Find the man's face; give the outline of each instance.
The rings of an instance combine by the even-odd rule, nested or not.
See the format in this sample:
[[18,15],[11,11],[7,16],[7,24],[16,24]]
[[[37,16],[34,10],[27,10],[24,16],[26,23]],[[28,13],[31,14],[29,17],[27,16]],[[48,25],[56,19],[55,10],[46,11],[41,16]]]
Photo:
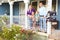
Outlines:
[[41,3],[39,3],[39,7],[42,7],[44,5]]
[[32,5],[29,5],[29,9],[32,9]]

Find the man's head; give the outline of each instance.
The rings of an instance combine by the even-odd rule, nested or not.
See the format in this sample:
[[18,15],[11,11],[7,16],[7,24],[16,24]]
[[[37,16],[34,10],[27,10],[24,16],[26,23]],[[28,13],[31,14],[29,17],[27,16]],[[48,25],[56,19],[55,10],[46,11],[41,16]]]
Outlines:
[[32,9],[32,5],[30,3],[29,5],[29,9]]
[[39,3],[39,7],[43,7],[41,6],[45,5],[45,1],[40,1]]

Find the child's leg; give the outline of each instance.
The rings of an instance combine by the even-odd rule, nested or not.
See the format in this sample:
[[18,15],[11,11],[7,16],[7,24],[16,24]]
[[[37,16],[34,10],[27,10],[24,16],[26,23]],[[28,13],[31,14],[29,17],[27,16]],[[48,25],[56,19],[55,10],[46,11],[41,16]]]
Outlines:
[[36,23],[35,19],[34,18],[33,24],[33,28],[35,31]]

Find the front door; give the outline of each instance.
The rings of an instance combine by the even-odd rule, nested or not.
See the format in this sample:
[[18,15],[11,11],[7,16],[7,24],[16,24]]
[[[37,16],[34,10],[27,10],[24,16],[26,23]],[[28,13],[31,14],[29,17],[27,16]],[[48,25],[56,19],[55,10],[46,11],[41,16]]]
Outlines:
[[19,17],[20,21],[19,24],[25,26],[25,11],[24,13],[25,7],[24,2],[20,2],[19,5]]

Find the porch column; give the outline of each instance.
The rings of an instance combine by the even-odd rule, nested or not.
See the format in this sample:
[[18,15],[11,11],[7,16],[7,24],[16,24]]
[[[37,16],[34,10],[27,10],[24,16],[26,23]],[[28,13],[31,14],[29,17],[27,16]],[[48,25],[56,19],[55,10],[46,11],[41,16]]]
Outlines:
[[13,23],[13,3],[15,2],[9,2],[10,6],[10,28]]
[[52,0],[46,0],[47,4],[48,11],[52,11]]
[[[52,0],[47,0],[47,11],[52,11]],[[47,22],[47,33],[48,35],[51,34],[51,22],[49,22],[51,21]]]
[[30,1],[31,0],[24,0],[25,6],[25,28],[29,27],[28,26],[27,19],[27,15],[28,5]]
[[0,0],[0,5],[2,5],[2,0]]

